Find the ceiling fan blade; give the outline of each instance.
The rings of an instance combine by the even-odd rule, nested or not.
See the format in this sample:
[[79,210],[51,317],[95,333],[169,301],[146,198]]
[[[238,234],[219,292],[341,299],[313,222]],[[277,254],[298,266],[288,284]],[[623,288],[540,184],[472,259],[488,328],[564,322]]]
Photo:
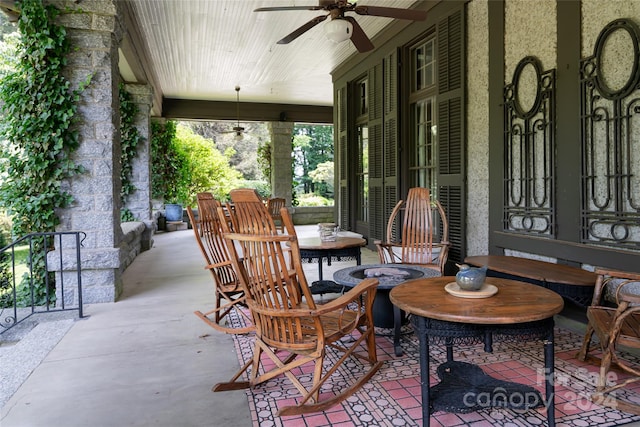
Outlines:
[[291,11],[310,10],[312,11],[325,9],[325,6],[320,5],[318,6],[293,6],[271,7],[263,7],[255,9],[254,8],[254,12],[280,11]]
[[352,9],[358,14],[363,15],[385,17],[418,21],[425,20],[427,16],[427,12],[425,11],[410,9],[405,9],[384,7],[370,6],[356,6]]
[[318,24],[322,22],[326,19],[328,15],[323,15],[317,17],[306,23],[289,34],[277,42],[277,44],[287,44],[294,40],[304,33]]
[[352,23],[353,27],[353,31],[352,35],[350,39],[359,52],[363,53],[374,49],[374,45],[370,40],[361,27],[353,17],[346,16],[345,19]]

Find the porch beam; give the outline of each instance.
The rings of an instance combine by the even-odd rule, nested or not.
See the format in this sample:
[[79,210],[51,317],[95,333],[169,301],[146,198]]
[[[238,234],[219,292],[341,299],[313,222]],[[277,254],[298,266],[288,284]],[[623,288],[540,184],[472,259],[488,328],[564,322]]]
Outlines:
[[[260,103],[241,102],[240,107],[240,121],[287,122],[330,124],[333,123],[333,106],[298,105],[294,104]],[[196,120],[237,120],[237,102],[195,100],[172,98],[163,98],[162,117],[169,119]]]

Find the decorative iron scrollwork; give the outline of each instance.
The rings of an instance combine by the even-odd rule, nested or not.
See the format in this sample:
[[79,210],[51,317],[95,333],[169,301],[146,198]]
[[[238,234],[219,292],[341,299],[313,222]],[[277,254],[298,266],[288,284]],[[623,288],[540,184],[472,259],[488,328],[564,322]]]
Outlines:
[[536,57],[529,56],[521,59],[514,72],[512,83],[505,86],[504,93],[505,108],[504,174],[503,230],[513,232],[553,237],[555,217],[553,199],[554,173],[555,70],[543,71],[540,61]]
[[13,326],[16,322],[16,318],[15,316],[7,315],[6,317],[2,318],[5,309],[3,307],[0,311],[0,327],[5,328],[3,329],[8,329]]
[[620,19],[612,22],[603,29],[596,41],[593,55],[581,61],[582,170],[582,242],[631,249],[640,249],[640,135],[640,30],[634,22],[626,19]]

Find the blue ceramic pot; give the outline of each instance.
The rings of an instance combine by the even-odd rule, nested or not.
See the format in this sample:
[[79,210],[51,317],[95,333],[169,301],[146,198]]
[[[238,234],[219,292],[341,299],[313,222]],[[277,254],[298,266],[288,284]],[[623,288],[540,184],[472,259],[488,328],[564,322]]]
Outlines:
[[182,222],[183,218],[183,209],[182,205],[178,204],[165,204],[165,215],[166,221],[173,222]]
[[456,275],[456,282],[462,290],[471,291],[476,291],[480,290],[485,282],[487,267],[477,268],[471,267],[465,264],[457,264],[459,271]]

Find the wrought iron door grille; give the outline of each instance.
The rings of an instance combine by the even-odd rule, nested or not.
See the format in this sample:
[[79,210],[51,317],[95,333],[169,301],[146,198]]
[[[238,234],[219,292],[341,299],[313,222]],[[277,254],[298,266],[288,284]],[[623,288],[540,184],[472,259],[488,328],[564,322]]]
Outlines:
[[581,61],[582,172],[582,243],[612,246],[617,248],[640,249],[640,84],[639,50],[640,31],[634,22],[622,18],[612,22],[603,29],[596,41],[593,55]]
[[529,56],[522,59],[515,69],[512,83],[505,86],[504,93],[505,109],[504,174],[503,230],[516,233],[531,234],[546,237],[555,237],[555,215],[553,199],[554,181],[554,159],[555,81],[555,69],[543,72],[540,62],[537,58]]

